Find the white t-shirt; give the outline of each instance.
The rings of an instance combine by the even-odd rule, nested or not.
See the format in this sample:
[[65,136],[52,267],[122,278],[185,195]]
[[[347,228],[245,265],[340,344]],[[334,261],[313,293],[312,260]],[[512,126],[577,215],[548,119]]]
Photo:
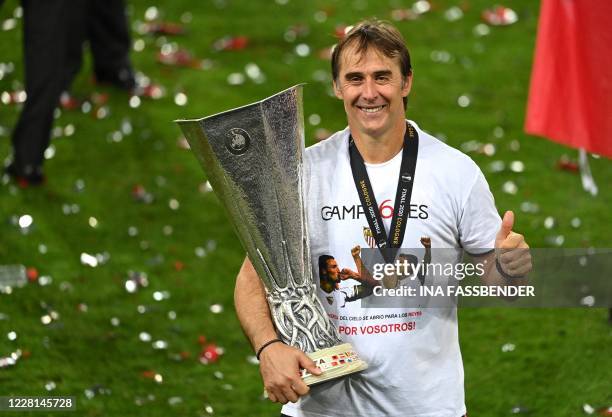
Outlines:
[[[296,404],[288,403],[281,409],[284,414],[297,417],[459,417],[466,413],[464,401],[463,366],[458,340],[456,308],[361,308],[361,300],[345,302],[346,294],[350,295],[358,282],[349,279],[340,282],[339,289],[327,292],[319,287],[318,294],[325,309],[344,341],[349,342],[369,366],[368,370],[312,387],[309,395],[301,398]],[[470,253],[481,253],[487,248],[493,248],[496,234],[501,224],[492,195],[481,171],[469,157],[419,129],[415,122],[409,122],[418,130],[419,148],[409,216],[402,248],[419,248],[421,236],[430,236],[432,248],[463,248]],[[307,149],[305,156],[305,195],[314,280],[319,283],[319,256],[332,255],[340,268],[357,269],[350,251],[354,246],[371,247],[365,230],[368,226],[352,176],[348,148],[349,131],[347,127],[326,140]],[[393,159],[381,164],[365,164],[377,203],[382,206],[381,215],[388,232],[395,198],[402,155],[401,150]]]

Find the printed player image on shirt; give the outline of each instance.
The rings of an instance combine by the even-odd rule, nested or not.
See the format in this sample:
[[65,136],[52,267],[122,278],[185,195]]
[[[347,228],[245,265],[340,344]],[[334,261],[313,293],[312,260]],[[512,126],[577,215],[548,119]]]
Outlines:
[[[372,272],[366,267],[366,263],[361,258],[361,246],[357,245],[351,249],[351,254],[356,271],[346,267],[340,268],[335,257],[329,254],[323,254],[318,257],[318,266],[320,289],[328,295],[323,296],[331,306],[337,298],[341,299],[339,307],[343,307],[347,302],[351,302],[365,298],[373,294],[375,287],[381,286],[386,289],[394,289],[407,279],[416,275],[421,285],[425,283],[425,269],[417,266],[419,259],[415,254],[399,253],[396,260],[407,265],[406,270],[401,274],[385,274],[381,279],[377,279]],[[422,261],[423,266],[431,261],[431,241],[429,237],[421,237],[421,242],[426,251]],[[367,241],[369,228],[364,227],[364,237]]]
[[[309,394],[283,406],[282,413],[289,416],[308,417],[337,416],[388,417],[458,417],[467,413],[464,401],[464,373],[459,345],[456,308],[366,307],[363,301],[375,298],[372,292],[375,284],[393,288],[407,282],[401,276],[389,277],[377,282],[363,266],[361,248],[373,248],[377,246],[352,174],[349,146],[350,131],[346,128],[323,141],[306,149],[304,164],[304,197],[311,252],[312,275],[318,280],[317,292],[328,315],[344,341],[350,342],[361,358],[369,364],[368,370],[311,387]],[[418,155],[401,248],[418,248],[420,253],[400,251],[399,259],[406,259],[409,263],[428,262],[429,248],[457,248],[476,255],[494,247],[496,233],[501,224],[489,187],[480,169],[469,157],[423,131],[414,122],[408,121],[418,135]],[[402,160],[402,151],[383,164],[364,164],[386,233],[390,230]],[[409,285],[426,285],[430,278],[421,274]]]

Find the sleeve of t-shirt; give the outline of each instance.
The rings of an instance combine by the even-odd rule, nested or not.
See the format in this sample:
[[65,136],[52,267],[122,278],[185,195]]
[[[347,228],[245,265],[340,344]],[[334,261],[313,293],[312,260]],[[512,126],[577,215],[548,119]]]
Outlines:
[[501,219],[495,206],[494,198],[490,190],[487,181],[479,168],[476,178],[466,198],[460,213],[458,228],[459,232],[459,240],[462,247],[470,254],[483,254],[493,249],[495,242],[495,237],[501,225]]
[[312,170],[311,163],[312,155],[306,150],[303,157],[301,169],[302,170],[301,174],[302,182],[302,194],[304,201],[307,201],[307,197],[310,191],[311,177]]

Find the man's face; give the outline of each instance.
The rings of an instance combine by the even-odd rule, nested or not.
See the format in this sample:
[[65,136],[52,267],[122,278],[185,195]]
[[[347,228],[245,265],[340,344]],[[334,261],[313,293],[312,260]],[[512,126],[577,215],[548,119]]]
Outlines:
[[328,259],[326,263],[327,266],[326,273],[329,278],[334,281],[338,281],[339,279],[339,273],[340,271],[336,260],[334,259]]
[[338,79],[334,81],[334,90],[337,97],[343,100],[346,113],[351,130],[359,132],[373,138],[378,138],[393,132],[394,129],[403,129],[405,114],[403,99],[410,91],[412,79],[411,75],[405,78],[401,75],[399,58],[389,58],[371,46],[363,53],[358,53],[353,45],[348,45],[341,55],[340,60]]

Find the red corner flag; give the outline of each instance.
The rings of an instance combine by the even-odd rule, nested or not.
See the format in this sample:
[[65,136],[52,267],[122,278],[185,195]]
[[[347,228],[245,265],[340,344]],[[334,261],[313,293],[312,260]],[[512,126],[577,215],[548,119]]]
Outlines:
[[612,158],[612,1],[560,0],[542,0],[534,62],[532,72],[525,127],[527,133],[544,136],[554,141]]

